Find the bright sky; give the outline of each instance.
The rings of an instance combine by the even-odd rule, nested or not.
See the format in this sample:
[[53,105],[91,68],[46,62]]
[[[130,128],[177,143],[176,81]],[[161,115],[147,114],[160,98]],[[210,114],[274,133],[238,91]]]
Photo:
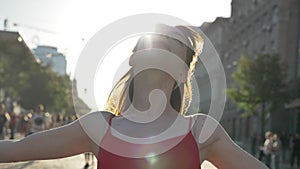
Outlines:
[[[171,15],[184,20],[195,26],[199,26],[205,21],[213,21],[217,16],[229,17],[231,9],[230,4],[232,0],[186,0],[182,1],[160,0],[143,1],[141,0],[130,0],[124,1],[108,0],[104,1],[96,0],[8,0],[0,0],[0,29],[3,29],[3,21],[6,17],[9,22],[9,30],[18,30],[22,32],[26,42],[31,48],[37,44],[54,46],[58,47],[59,51],[65,54],[67,59],[67,72],[73,76],[76,62],[79,55],[86,42],[99,30],[108,24],[126,16],[144,13],[158,13]],[[133,40],[121,43],[109,53],[117,55],[124,54],[127,49],[129,54],[134,45],[132,44]],[[85,93],[84,86],[79,86],[78,90],[79,96],[85,100],[89,105],[89,100],[91,96],[88,88]],[[17,23],[22,26],[17,27],[13,26],[12,23]],[[97,109],[100,107],[91,107]]]

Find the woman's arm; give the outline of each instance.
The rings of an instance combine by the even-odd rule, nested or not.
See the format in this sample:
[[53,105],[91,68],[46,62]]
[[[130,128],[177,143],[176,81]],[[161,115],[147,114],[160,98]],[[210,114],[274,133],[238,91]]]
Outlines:
[[76,121],[68,125],[50,130],[36,133],[26,137],[18,141],[0,141],[0,162],[12,162],[32,160],[52,159],[65,157],[85,152],[91,150],[90,143],[89,139],[83,131],[78,121]]
[[[199,123],[200,124],[202,132],[207,134],[203,134],[199,133],[197,134],[200,148],[200,156],[202,155],[203,160],[208,160],[219,169],[242,169],[240,168],[247,169],[268,169],[265,165],[254,157],[242,149],[236,144],[233,142],[224,129],[218,122],[210,117],[205,115],[200,115],[202,116],[197,117],[195,125],[199,127]],[[202,127],[205,123],[207,126]],[[205,131],[203,130],[212,130],[210,131]],[[210,126],[207,128],[205,127]]]
[[[95,141],[99,142],[102,138],[101,133],[106,130],[106,122],[104,122],[99,112],[94,112],[96,113],[91,113],[77,120],[70,124],[57,128],[46,131],[36,133],[26,137],[18,141],[0,141],[0,162],[12,162],[32,160],[53,159],[57,158],[61,158],[78,154],[86,152],[95,152],[95,147],[97,148]],[[97,133],[93,131],[99,131]]]

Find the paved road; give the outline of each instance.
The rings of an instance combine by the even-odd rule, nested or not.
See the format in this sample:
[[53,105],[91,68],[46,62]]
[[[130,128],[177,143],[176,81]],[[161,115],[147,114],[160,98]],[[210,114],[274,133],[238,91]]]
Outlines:
[[[83,169],[84,165],[85,165],[84,156],[83,154],[75,156],[61,159],[51,160],[34,161],[24,162],[14,163],[4,164],[0,164],[0,169]],[[209,163],[210,162],[205,161],[200,168],[205,169],[217,169]],[[287,164],[281,164],[281,168],[284,169],[290,169],[289,165]],[[96,159],[94,160],[95,164],[88,168],[91,169],[96,169],[96,165],[97,161]],[[22,136],[17,135],[17,138],[19,138]]]
[[[0,164],[0,169],[83,169],[85,164],[84,157],[83,153],[79,155],[75,156],[61,159],[49,160],[42,160],[25,162],[11,163]],[[216,169],[216,168],[212,166],[209,162],[204,162],[201,167],[203,169]],[[95,164],[90,166],[88,169],[96,169],[97,167],[97,161],[95,157],[94,162]],[[16,139],[18,139],[22,138],[22,137],[18,132],[16,135]]]
[[[85,164],[83,155],[80,155],[76,156],[62,159],[37,161],[23,162],[6,164],[0,164],[0,169],[83,169],[83,168]],[[202,168],[205,169],[215,169],[215,168],[211,166],[208,162],[204,162],[202,165]],[[95,161],[95,165],[88,168],[91,169],[96,169],[96,159]]]
[[[0,164],[0,169],[83,169],[84,165],[85,165],[84,156],[83,154],[75,156],[61,159],[51,160],[46,160],[36,161],[24,162],[14,163],[4,164]],[[89,167],[89,169],[96,169],[96,159],[94,167]]]
[[[37,161],[25,162],[14,163],[6,164],[0,164],[0,169],[83,169],[83,168],[85,164],[83,155],[78,155],[71,157],[62,159],[50,160]],[[209,162],[204,162],[201,167],[203,169],[216,169],[216,168],[212,166]],[[286,163],[285,165],[281,165],[281,169],[292,169]],[[88,169],[96,169],[96,159],[95,161],[95,165],[89,167]]]
[[204,161],[201,166],[201,169],[216,169],[216,167],[215,167],[210,163],[206,161]]

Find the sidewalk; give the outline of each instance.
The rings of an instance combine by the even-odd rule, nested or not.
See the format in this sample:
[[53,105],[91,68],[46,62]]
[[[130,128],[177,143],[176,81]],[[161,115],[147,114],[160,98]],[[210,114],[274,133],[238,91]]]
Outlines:
[[[297,168],[296,164],[295,163],[293,168],[291,167],[290,166],[289,160],[285,161],[287,162],[282,162],[281,160],[280,165],[280,169],[296,169],[300,169],[300,168]],[[246,151],[251,154],[250,151],[251,151],[250,147],[251,146],[244,143],[240,142],[235,142]],[[257,159],[258,155],[258,153],[256,157]]]

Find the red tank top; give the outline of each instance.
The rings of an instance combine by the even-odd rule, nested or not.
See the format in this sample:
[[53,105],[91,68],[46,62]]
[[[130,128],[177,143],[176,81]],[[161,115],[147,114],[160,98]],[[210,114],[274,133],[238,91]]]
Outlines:
[[[198,147],[196,142],[190,130],[187,134],[162,141],[157,143],[147,144],[138,144],[127,142],[116,137],[112,135],[110,129],[113,116],[109,119],[109,125],[108,129],[101,142],[98,154],[98,165],[97,169],[200,169],[200,163]],[[117,147],[126,151],[136,151],[148,149],[151,153],[151,147],[155,146],[159,146],[168,144],[172,144],[177,139],[181,139],[179,143],[175,146],[169,150],[160,154],[151,157],[139,158],[132,158],[119,155],[113,153],[101,148],[101,145],[105,144],[105,145],[109,144],[112,146]],[[192,119],[190,118],[189,130],[191,127],[191,123]]]

